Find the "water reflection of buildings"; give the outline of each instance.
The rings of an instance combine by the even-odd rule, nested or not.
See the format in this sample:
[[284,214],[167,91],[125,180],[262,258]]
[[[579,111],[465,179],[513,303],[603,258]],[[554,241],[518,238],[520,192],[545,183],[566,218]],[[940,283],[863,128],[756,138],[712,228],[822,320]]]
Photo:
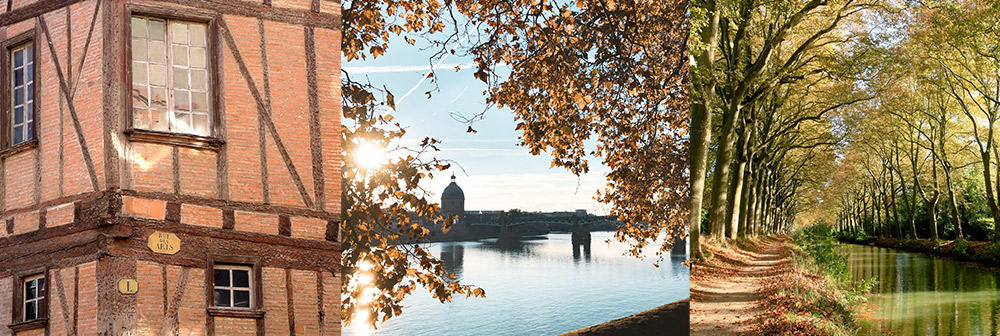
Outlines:
[[457,279],[461,279],[464,260],[464,246],[460,244],[446,244],[442,246],[439,259],[442,261],[442,265],[446,272],[455,274]]

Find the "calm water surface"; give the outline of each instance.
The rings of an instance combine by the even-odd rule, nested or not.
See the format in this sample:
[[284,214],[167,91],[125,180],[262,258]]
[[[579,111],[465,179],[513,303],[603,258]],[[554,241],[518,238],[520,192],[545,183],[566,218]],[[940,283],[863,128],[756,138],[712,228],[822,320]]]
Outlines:
[[[435,243],[430,247],[463,282],[485,288],[486,299],[455,297],[451,303],[441,304],[423,289],[405,300],[403,315],[392,319],[377,329],[373,335],[552,335],[585,327],[647,310],[689,296],[689,269],[681,264],[683,257],[666,258],[657,269],[653,267],[654,258],[643,260],[621,255],[625,247],[616,243],[604,243],[614,233],[594,232],[589,256],[581,250],[575,257],[569,234],[549,234],[545,240],[532,240],[500,244],[494,241]],[[364,335],[347,327],[346,335]]]
[[878,277],[877,284],[869,301],[873,318],[884,328],[888,328],[898,335],[1000,335],[1000,291],[998,287],[1000,276],[995,270],[971,264],[921,254],[876,247],[857,245],[846,245],[852,279],[859,280]]

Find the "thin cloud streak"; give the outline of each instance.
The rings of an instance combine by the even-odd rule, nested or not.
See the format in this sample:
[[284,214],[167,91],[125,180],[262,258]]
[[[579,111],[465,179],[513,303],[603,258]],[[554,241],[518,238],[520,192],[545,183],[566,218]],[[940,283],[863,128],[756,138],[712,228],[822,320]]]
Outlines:
[[343,67],[343,70],[349,73],[354,74],[381,73],[421,72],[425,74],[433,68],[438,70],[445,69],[453,69],[457,66],[461,69],[467,69],[475,67],[476,65],[472,63],[466,64],[438,64],[433,66],[429,65],[399,65],[377,66],[369,66]]

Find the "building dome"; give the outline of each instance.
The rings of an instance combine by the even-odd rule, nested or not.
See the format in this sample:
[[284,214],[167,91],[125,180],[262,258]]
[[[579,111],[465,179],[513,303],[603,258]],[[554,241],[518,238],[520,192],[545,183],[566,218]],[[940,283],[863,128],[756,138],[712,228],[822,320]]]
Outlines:
[[442,194],[442,199],[449,198],[459,198],[464,199],[464,193],[462,189],[457,185],[455,176],[453,174],[451,178],[451,183],[445,188]]
[[464,204],[465,198],[463,190],[456,184],[456,178],[453,174],[451,177],[451,183],[443,190],[441,198],[441,211],[447,215],[460,215],[464,213]]

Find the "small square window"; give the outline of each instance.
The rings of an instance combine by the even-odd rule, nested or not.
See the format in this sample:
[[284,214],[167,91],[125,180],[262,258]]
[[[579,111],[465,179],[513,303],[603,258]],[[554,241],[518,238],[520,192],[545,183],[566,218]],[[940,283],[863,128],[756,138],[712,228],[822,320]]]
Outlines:
[[22,315],[22,322],[27,322],[39,319],[44,317],[45,302],[46,280],[43,273],[23,278]]
[[252,281],[253,269],[251,266],[239,265],[226,265],[216,264],[214,267],[214,280],[213,285],[214,306],[225,308],[237,308],[248,309],[252,308]]

